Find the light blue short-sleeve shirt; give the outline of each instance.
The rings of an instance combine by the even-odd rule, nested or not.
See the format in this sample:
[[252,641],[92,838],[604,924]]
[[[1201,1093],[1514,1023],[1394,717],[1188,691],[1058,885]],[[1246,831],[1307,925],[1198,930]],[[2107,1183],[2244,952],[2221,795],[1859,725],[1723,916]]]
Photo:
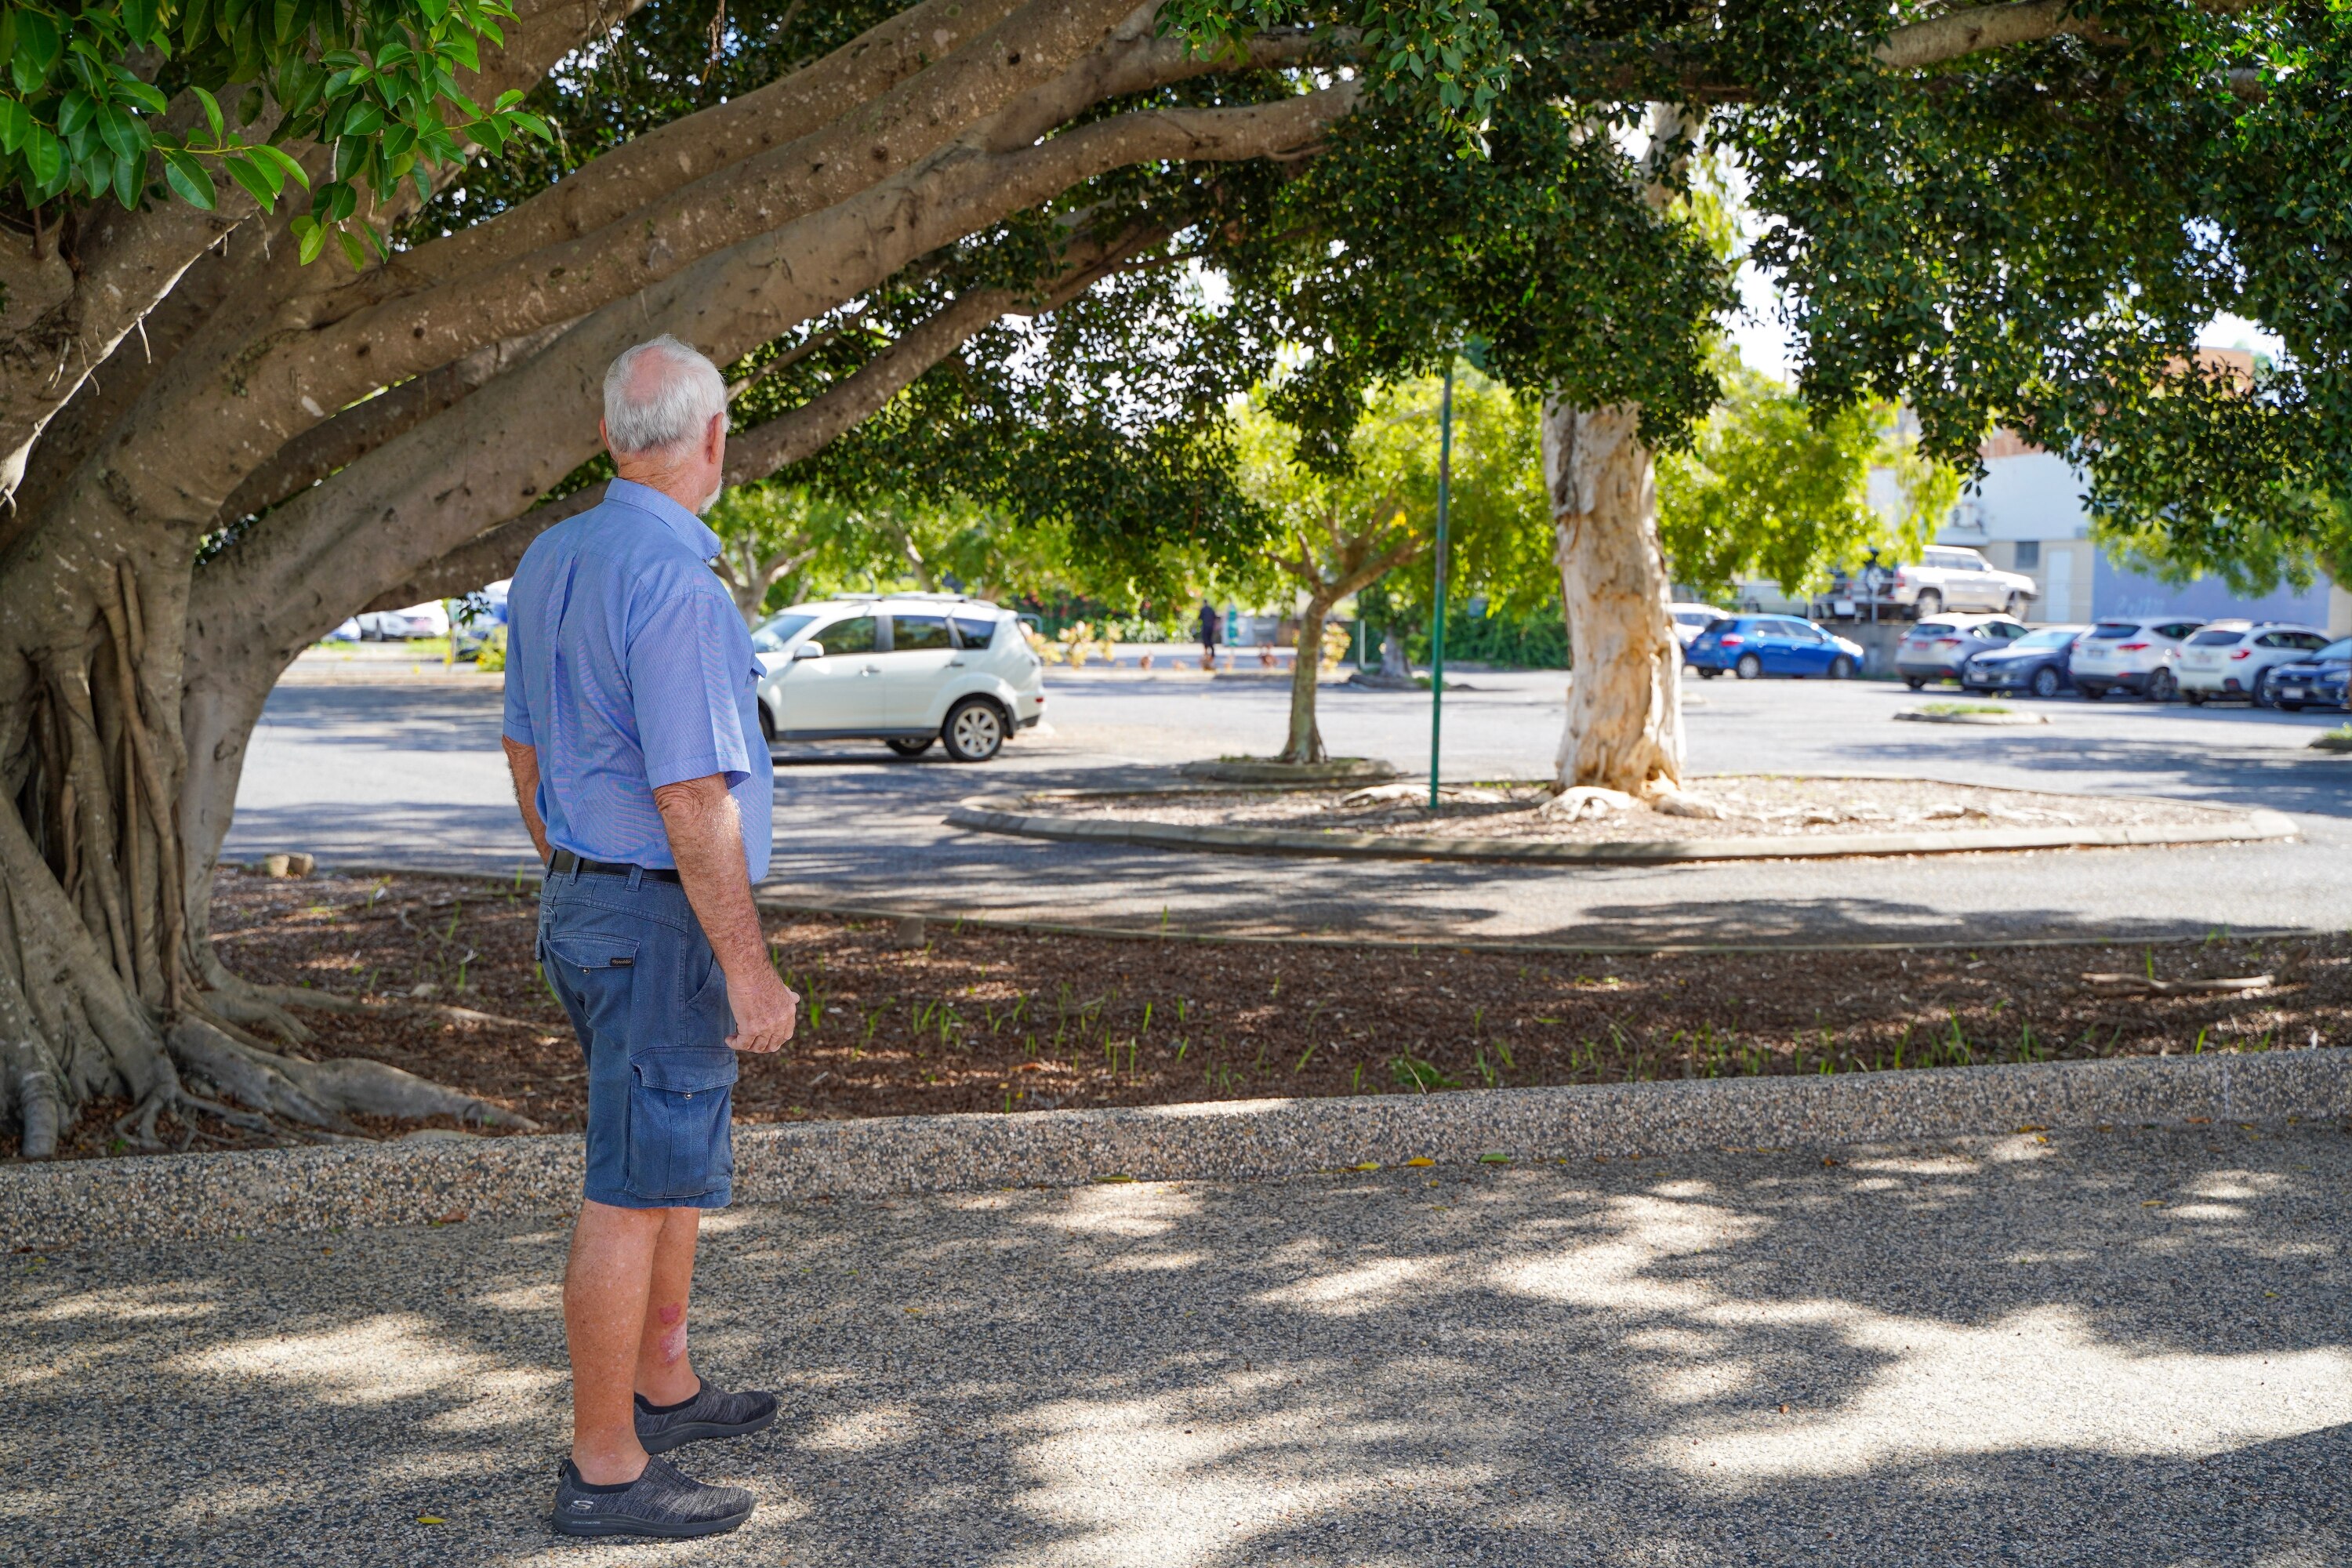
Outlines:
[[723,774],[740,814],[747,871],[754,882],[767,876],[772,848],[772,768],[759,721],[756,689],[761,674],[741,615],[709,565],[720,542],[694,514],[655,489],[614,479],[601,504],[545,531],[528,549],[509,587],[504,733],[538,752],[540,776],[536,805],[551,844],[590,859],[674,869],[675,862],[653,793],[659,785]]

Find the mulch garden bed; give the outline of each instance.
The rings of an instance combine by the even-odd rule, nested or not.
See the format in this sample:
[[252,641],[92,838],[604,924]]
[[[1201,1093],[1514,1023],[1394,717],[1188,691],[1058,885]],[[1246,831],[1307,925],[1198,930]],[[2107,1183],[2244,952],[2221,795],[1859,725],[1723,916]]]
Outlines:
[[1688,793],[1723,811],[1722,818],[1668,816],[1650,811],[1596,808],[1578,816],[1561,813],[1546,781],[1510,781],[1444,787],[1435,810],[1429,807],[1425,785],[1407,783],[1365,787],[1195,790],[1125,794],[1041,794],[1031,798],[1032,808],[1048,816],[1194,826],[1580,843],[1824,836],[2015,827],[2211,826],[2217,813],[2169,801],[2020,791],[1921,780],[1719,774],[1690,780]]
[[[1260,1097],[1426,1092],[1646,1079],[1796,1073],[2352,1044],[2352,935],[2182,944],[1631,956],[1112,938],[1006,931],[935,921],[908,946],[892,921],[779,915],[768,922],[775,959],[804,1000],[800,1040],[777,1058],[744,1058],[735,1111],[745,1121],[1138,1105]],[[534,887],[420,877],[278,880],[226,872],[216,889],[212,928],[227,965],[254,979],[367,1000],[369,1013],[309,1011],[315,1056],[373,1056],[520,1111],[551,1131],[582,1125],[584,1082],[578,1047],[533,963]],[[122,1106],[92,1106],[62,1152],[68,1158],[120,1152],[108,1130]],[[2191,990],[2200,981],[2271,976],[2252,990]],[[234,1130],[208,1126],[206,1148],[242,1142]],[[419,1124],[384,1122],[366,1130],[394,1137]]]

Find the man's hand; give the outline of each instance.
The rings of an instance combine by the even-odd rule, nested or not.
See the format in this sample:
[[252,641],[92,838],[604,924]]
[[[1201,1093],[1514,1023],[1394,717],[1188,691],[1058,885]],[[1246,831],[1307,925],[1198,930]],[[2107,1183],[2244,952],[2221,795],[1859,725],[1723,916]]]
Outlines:
[[777,1050],[795,1035],[799,994],[786,986],[769,965],[763,963],[751,984],[739,991],[732,973],[729,976],[729,995],[737,1030],[725,1043],[739,1052],[770,1053]]
[[741,842],[740,813],[721,774],[711,775],[656,787],[655,795],[685,892],[725,974],[738,1031],[726,1043],[739,1051],[772,1053],[793,1037],[799,998],[779,978],[771,962],[751,890]]

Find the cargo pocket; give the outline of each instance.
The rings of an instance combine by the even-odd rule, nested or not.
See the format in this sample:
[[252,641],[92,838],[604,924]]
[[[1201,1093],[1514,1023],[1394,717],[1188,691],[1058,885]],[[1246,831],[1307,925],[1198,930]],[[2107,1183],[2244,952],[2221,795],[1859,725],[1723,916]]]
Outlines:
[[731,1142],[729,1133],[732,1088],[738,1070],[734,1053],[727,1048],[673,1047],[646,1051],[632,1058],[625,1179],[629,1191],[650,1200],[696,1199],[726,1188],[731,1180]]

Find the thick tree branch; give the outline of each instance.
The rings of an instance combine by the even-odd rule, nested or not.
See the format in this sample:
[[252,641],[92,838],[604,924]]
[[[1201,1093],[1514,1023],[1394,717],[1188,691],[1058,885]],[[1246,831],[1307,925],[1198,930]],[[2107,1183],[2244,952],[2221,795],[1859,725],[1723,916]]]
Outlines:
[[276,505],[324,479],[406,430],[449,409],[480,387],[542,350],[565,330],[561,326],[488,346],[345,409],[331,420],[303,433],[247,478],[213,519],[215,526],[226,526]]
[[[1060,272],[1040,290],[976,289],[960,297],[881,350],[857,371],[801,406],[730,436],[724,479],[729,486],[755,482],[814,454],[877,411],[922,374],[1004,314],[1043,314],[1076,298],[1140,250],[1166,237],[1162,229],[1138,225],[1107,242],[1085,236],[1067,247]],[[604,487],[599,483],[500,522],[377,596],[366,609],[391,609],[461,594],[511,574],[530,542],[548,528],[601,501]]]

